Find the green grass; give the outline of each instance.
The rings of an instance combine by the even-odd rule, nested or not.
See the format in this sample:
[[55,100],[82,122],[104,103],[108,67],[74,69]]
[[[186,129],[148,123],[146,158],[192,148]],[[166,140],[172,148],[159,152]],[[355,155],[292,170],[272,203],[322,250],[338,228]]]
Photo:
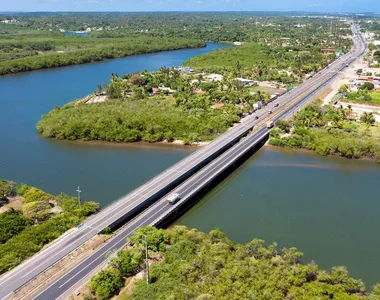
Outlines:
[[353,100],[347,100],[350,102],[354,102],[366,104],[371,104],[380,105],[380,93],[378,92],[369,92],[370,97],[371,95],[371,100],[366,101],[366,100],[359,98],[357,98]]

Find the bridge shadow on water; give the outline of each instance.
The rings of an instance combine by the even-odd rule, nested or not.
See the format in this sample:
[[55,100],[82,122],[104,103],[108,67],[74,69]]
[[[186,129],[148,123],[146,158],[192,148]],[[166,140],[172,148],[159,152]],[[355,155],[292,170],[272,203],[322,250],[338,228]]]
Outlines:
[[[218,174],[215,178],[191,197],[179,205],[175,210],[159,223],[155,226],[165,228],[171,225],[174,221],[185,213],[195,204],[199,201],[209,192],[238,168],[259,149],[263,146],[268,139],[267,136],[250,149],[241,157],[222,172]],[[129,212],[108,227],[113,231],[117,230],[126,224],[150,206],[163,197],[194,174],[200,170],[219,155],[228,150],[227,146],[216,153],[205,162],[201,164],[188,173],[179,178],[174,182],[164,189],[155,194],[146,201]],[[238,139],[231,144],[235,144],[239,142]]]
[[268,138],[264,138],[263,140],[258,143],[254,146],[234,163],[232,164],[217,176],[205,186],[190,198],[178,207],[169,215],[161,222],[156,227],[166,228],[173,224],[176,220],[182,216],[194,205],[198,202],[202,200],[205,196],[219,184],[231,175],[236,170],[248,159],[255,153],[267,142]]

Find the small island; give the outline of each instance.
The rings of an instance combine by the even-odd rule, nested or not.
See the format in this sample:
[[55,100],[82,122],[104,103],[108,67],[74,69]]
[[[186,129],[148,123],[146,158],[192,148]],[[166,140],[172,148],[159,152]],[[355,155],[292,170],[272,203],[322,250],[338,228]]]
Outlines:
[[112,75],[108,86],[99,86],[94,94],[80,100],[68,104],[61,108],[55,108],[41,119],[37,125],[38,132],[44,136],[60,139],[77,140],[95,140],[111,142],[135,142],[139,141],[154,142],[181,140],[185,144],[191,144],[211,140],[224,132],[235,123],[266,103],[286,92],[285,85],[277,84],[272,86],[260,87],[257,81],[236,77],[228,71],[224,75],[218,74],[196,73],[190,68],[171,69],[162,67],[158,72],[141,72],[122,76]]

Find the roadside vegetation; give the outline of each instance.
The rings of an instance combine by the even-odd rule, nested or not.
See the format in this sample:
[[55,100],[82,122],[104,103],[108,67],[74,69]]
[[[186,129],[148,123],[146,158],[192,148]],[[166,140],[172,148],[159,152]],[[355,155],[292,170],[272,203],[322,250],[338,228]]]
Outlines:
[[[94,213],[99,209],[99,204],[92,202],[87,202],[79,204],[77,198],[62,194],[54,196],[34,187],[27,186],[26,184],[17,184],[13,182],[5,180],[0,180],[0,208],[7,208],[4,212],[0,213],[0,274],[10,270],[19,264],[24,260],[38,252],[41,248],[55,239],[69,229],[77,225],[88,216]],[[13,207],[14,202],[18,202],[19,210]]]
[[375,90],[375,85],[371,82],[365,82],[357,86],[356,92],[355,90],[354,92],[351,87],[349,85],[345,84],[340,87],[338,91],[340,93],[340,97],[350,102],[353,102],[367,104],[371,104],[380,105],[380,90]]
[[[95,94],[107,97],[105,101],[100,103],[91,103],[80,101],[70,103],[61,108],[56,108],[43,117],[37,125],[38,132],[44,136],[60,139],[77,140],[97,140],[115,142],[129,142],[144,141],[149,142],[181,140],[186,144],[203,141],[209,141],[227,130],[235,122],[239,121],[240,117],[253,111],[253,104],[259,101],[269,101],[269,95],[255,90],[255,87],[245,86],[239,81],[228,75],[218,82],[208,81],[200,75],[181,74],[178,70],[163,68],[153,73],[145,72],[120,76],[112,75],[109,86],[99,86]],[[215,102],[221,106],[215,107]]]
[[[350,107],[346,108],[336,108],[330,105],[321,107],[320,102],[316,102],[299,111],[294,117],[294,120],[278,121],[276,125],[278,127],[271,131],[271,138],[269,142],[270,145],[294,148],[302,148],[312,150],[321,155],[338,155],[349,158],[371,158],[380,161],[380,129],[378,125],[375,125],[375,119],[372,113],[363,113],[360,118],[360,123],[358,123]],[[294,129],[290,129],[294,121]],[[292,132],[286,136],[283,134]]]
[[306,264],[301,262],[303,254],[294,247],[278,250],[275,244],[266,245],[264,241],[259,239],[254,239],[246,244],[236,244],[227,238],[224,233],[217,229],[211,231],[207,234],[200,232],[195,229],[190,230],[183,226],[175,226],[169,231],[152,227],[145,227],[138,229],[129,240],[131,245],[126,249],[120,252],[110,263],[108,268],[101,271],[91,279],[89,287],[92,294],[85,297],[100,299],[108,299],[118,294],[130,277],[144,270],[145,256],[145,234],[148,247],[148,255],[150,264],[149,285],[147,285],[144,276],[140,276],[135,285],[122,293],[119,299],[374,299],[380,299],[380,286],[376,285],[371,293],[366,293],[364,285],[362,281],[350,277],[345,267],[333,267],[330,271],[320,270],[314,261]]

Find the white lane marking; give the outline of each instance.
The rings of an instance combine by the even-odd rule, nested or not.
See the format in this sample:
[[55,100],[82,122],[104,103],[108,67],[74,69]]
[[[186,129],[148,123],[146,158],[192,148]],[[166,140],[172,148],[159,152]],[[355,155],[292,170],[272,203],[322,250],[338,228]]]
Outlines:
[[[74,278],[85,269],[90,265],[91,265],[95,262],[100,258],[102,258],[102,256],[100,256],[94,260],[90,263],[81,269],[77,272],[70,278],[61,285],[58,287],[61,288]],[[143,221],[145,222],[149,221],[151,219],[155,216],[160,213],[164,210],[167,209],[167,206],[163,206],[163,207],[152,215],[150,215],[148,219]],[[133,223],[129,224],[128,225],[128,230],[126,227],[126,230],[119,233],[121,234],[122,232],[125,233],[125,231],[131,230],[130,226],[131,227],[136,224],[139,220],[135,220]],[[134,230],[132,232],[128,233],[128,235],[132,233]],[[140,219],[144,216],[140,216],[142,217],[138,219]],[[101,250],[100,248],[99,251]]]
[[[24,278],[35,271],[37,269],[44,264],[46,264],[46,262],[43,262],[41,263],[34,268],[29,271],[29,272],[25,274],[20,278]],[[55,256],[56,256],[60,253],[66,250],[66,248],[72,246],[72,244],[71,244],[66,247],[61,249],[61,250],[57,252]],[[92,235],[90,236],[94,236],[94,235],[91,231],[89,232],[82,237],[84,237],[90,234]],[[82,244],[81,242],[80,246]],[[50,265],[51,267],[51,264]]]

